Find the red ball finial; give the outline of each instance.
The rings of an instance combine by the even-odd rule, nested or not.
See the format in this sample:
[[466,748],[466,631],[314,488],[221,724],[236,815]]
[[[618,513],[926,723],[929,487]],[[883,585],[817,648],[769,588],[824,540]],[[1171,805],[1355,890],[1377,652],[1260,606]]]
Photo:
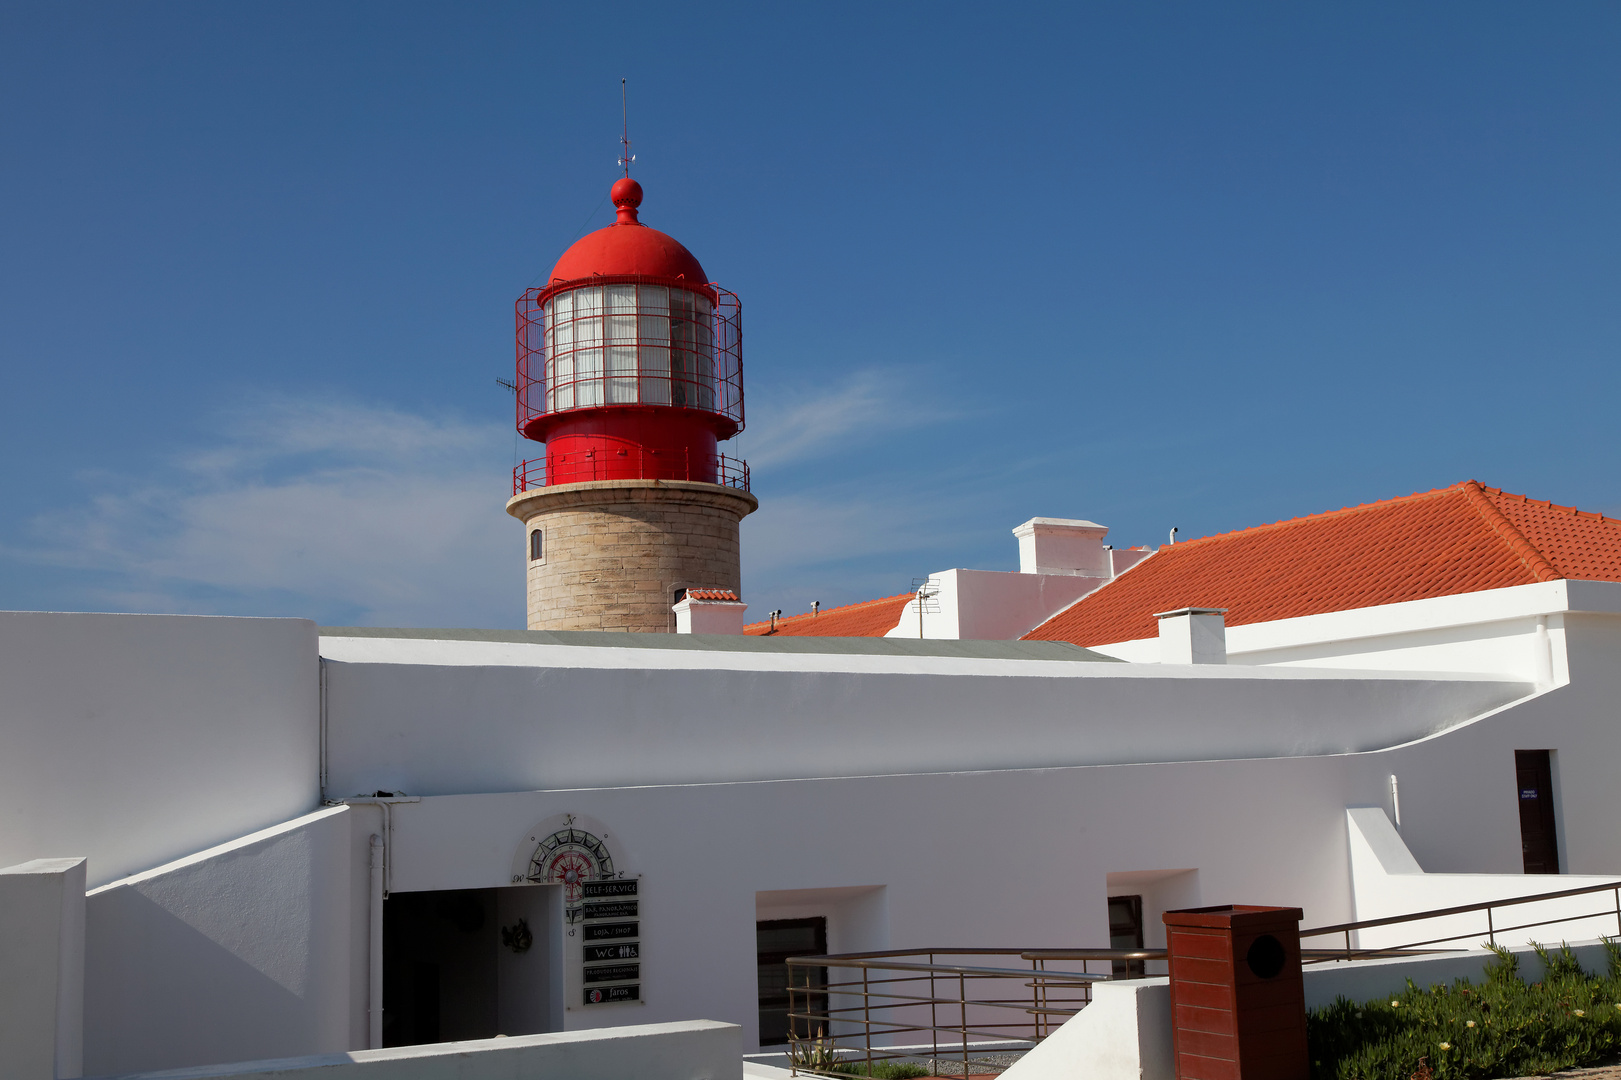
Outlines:
[[618,210],[618,224],[638,224],[637,209],[643,200],[643,191],[640,184],[627,176],[615,182],[611,189],[610,197]]

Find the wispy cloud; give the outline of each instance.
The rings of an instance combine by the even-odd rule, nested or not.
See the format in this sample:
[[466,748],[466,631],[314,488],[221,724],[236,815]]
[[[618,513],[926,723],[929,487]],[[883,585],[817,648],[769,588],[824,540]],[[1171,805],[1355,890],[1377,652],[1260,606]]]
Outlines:
[[934,399],[932,391],[910,386],[900,370],[875,368],[857,372],[829,385],[774,388],[751,413],[746,448],[751,468],[765,468],[796,463],[844,451],[856,442],[883,438],[897,431],[951,420],[953,412]]
[[[210,432],[141,475],[112,471],[86,477],[77,503],[32,518],[23,541],[0,546],[0,556],[66,574],[61,603],[112,610],[304,615],[330,624],[516,626],[523,625],[522,530],[503,511],[513,434],[505,425],[335,401],[273,396],[216,418]],[[903,471],[845,482],[783,474],[743,526],[745,587],[752,599],[788,607],[815,598],[833,603],[899,591],[912,576],[955,565],[974,541],[966,507],[993,497],[1002,479],[959,475],[925,484]],[[753,466],[779,469],[883,441],[898,429],[946,421],[951,411],[912,392],[896,370],[868,370],[822,388],[761,394],[744,448]]]
[[218,442],[184,451],[154,477],[95,477],[95,491],[79,506],[36,518],[30,526],[35,543],[11,555],[87,572],[86,598],[113,606],[189,611],[263,611],[264,604],[320,619],[382,624],[517,624],[522,618],[521,530],[502,511],[504,463],[511,436],[502,427],[339,403],[273,398],[244,414],[224,417]]

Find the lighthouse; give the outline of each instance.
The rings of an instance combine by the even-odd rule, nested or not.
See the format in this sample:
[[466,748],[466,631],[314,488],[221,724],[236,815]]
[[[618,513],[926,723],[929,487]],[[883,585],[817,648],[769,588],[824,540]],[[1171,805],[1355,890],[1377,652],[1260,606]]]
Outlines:
[[744,428],[740,301],[710,281],[699,261],[677,240],[639,222],[642,186],[627,175],[610,189],[618,220],[576,242],[559,258],[545,286],[530,289],[516,302],[517,428],[526,439],[545,444],[545,457],[517,465],[507,512],[524,523],[529,629],[667,632],[674,629],[673,605],[694,589],[740,590],[739,523],[759,505],[750,491],[747,464],[721,454],[718,446]]

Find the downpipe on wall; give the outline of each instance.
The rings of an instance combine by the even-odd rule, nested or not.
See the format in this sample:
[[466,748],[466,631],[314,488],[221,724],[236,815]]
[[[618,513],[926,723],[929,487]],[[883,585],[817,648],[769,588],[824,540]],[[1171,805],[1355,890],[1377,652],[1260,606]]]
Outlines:
[[373,832],[369,842],[370,870],[370,898],[368,964],[368,1047],[374,1049],[382,1048],[383,1009],[383,911],[385,876],[385,846],[382,836]]

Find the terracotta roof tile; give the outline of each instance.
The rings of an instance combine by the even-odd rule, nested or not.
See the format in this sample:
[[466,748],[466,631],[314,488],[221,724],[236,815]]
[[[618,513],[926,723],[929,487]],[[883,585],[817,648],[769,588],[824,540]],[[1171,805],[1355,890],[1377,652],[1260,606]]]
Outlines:
[[1164,548],[1110,584],[1087,596],[1025,636],[1033,640],[1064,640],[1084,647],[1157,636],[1153,612],[1191,606],[1228,608],[1227,625],[1239,625],[1554,580],[1562,577],[1621,581],[1621,520],[1504,493],[1471,480],[1451,487],[1185,542]]
[[791,636],[860,637],[881,637],[898,624],[902,609],[912,598],[911,592],[900,595],[822,610],[816,616],[809,613],[777,619],[775,632],[771,631],[769,620],[744,626],[744,634],[760,636],[771,634]]
[[723,601],[737,602],[739,598],[736,593],[731,590],[711,589],[687,589],[686,598],[696,600]]

